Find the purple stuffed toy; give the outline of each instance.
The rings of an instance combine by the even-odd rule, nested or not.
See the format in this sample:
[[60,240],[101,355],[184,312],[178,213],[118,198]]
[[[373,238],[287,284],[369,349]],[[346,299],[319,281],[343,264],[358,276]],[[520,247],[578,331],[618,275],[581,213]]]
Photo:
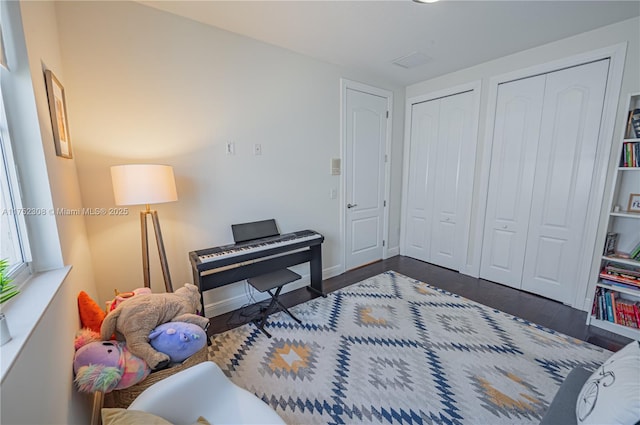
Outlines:
[[158,326],[149,334],[149,344],[156,350],[168,355],[173,363],[180,363],[200,350],[206,345],[207,339],[205,331],[199,326],[191,323],[181,322],[168,322]]
[[150,369],[145,362],[128,351],[124,342],[114,341],[100,341],[99,333],[83,330],[76,338],[75,345],[77,350],[74,357],[73,368],[75,375],[75,382],[79,390],[83,392],[92,392],[101,391],[106,393],[115,390],[127,388],[145,379],[150,374]]

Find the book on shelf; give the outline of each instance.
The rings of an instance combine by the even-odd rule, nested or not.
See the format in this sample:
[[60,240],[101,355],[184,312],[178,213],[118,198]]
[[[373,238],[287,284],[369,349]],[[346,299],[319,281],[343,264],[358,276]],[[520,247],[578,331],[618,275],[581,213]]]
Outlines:
[[604,298],[605,303],[606,307],[606,316],[608,321],[614,323],[615,323],[614,318],[614,312],[612,304],[611,291],[605,291]]
[[627,167],[640,167],[640,142],[624,142],[620,161],[620,167],[626,168]]
[[629,256],[629,258],[637,260],[640,260],[640,242],[630,251]]
[[640,286],[632,284],[629,284],[617,282],[610,280],[602,278],[601,283],[609,285],[615,287],[624,288],[622,289],[639,290]]
[[598,287],[596,293],[591,314],[594,318],[627,327],[640,329],[640,302],[623,298],[616,291]]
[[629,327],[638,328],[639,324],[635,312],[637,309],[637,304],[629,300],[624,299],[620,299],[617,305],[620,315],[619,323]]
[[636,270],[632,268],[623,267],[619,266],[615,266],[610,264],[604,267],[605,272],[609,274],[618,275],[626,278],[635,279],[640,279],[640,270]]
[[625,131],[625,139],[630,138],[634,138],[635,134],[632,123],[633,111],[634,110],[629,110],[631,111],[628,111],[627,125]]
[[614,266],[610,264],[604,267],[599,274],[599,276],[604,283],[616,283],[628,285],[636,289],[640,289],[640,270],[636,270],[619,266]]
[[616,298],[618,297],[618,293],[614,291],[609,291],[608,296],[609,294],[609,306],[611,310],[610,313],[611,321],[612,321],[617,324],[621,322],[618,317],[618,312],[620,309],[616,307]]
[[635,138],[640,138],[640,109],[634,109],[632,112],[631,119],[632,127],[634,131]]
[[606,236],[604,251],[604,255],[611,255],[615,254],[616,250],[617,243],[618,237],[618,233],[612,232],[608,232]]

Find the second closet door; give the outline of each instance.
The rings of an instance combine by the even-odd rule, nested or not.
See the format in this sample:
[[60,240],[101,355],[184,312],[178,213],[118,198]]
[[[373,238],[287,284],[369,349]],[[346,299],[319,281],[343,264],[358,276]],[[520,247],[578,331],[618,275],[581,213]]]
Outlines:
[[575,272],[580,266],[580,254],[586,250],[591,252],[594,246],[583,246],[584,225],[589,204],[609,63],[608,59],[503,84],[498,89],[488,197],[480,275],[483,278],[535,293],[563,302],[568,302],[575,293]]
[[445,267],[458,270],[463,266],[466,258],[466,241],[468,229],[468,215],[471,201],[472,173],[474,157],[468,153],[473,151],[471,144],[472,120],[471,115],[473,92],[466,92],[413,105],[410,144],[407,231],[406,253],[410,256]]
[[534,177],[546,76],[539,76],[502,84],[498,88],[489,185],[480,276],[483,278],[520,289],[524,261]]
[[573,298],[577,284],[576,279],[581,254],[586,251],[592,252],[594,247],[585,245],[583,238],[592,185],[609,64],[609,59],[547,74],[540,137],[532,197],[532,204],[522,283],[522,289],[566,303]]

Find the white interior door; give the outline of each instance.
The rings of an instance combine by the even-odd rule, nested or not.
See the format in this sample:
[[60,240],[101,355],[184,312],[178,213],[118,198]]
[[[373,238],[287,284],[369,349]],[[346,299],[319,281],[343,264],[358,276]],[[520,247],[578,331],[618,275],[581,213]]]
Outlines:
[[583,246],[583,235],[592,184],[609,64],[608,59],[551,73],[547,75],[540,137],[533,189],[531,214],[523,274],[522,289],[566,303],[573,299],[581,250],[591,248]]
[[432,166],[434,173],[428,182],[427,191],[434,194],[431,206],[432,211],[431,254],[431,263],[457,270],[462,269],[466,256],[466,226],[467,212],[471,205],[473,178],[472,170],[475,159],[471,152],[475,151],[471,145],[472,119],[471,115],[473,92],[466,92],[440,99],[440,110],[438,140],[435,150],[435,162]]
[[473,172],[475,161],[475,138],[471,136],[474,130],[473,105],[474,91],[468,91],[412,104],[408,156],[408,172],[404,251],[405,255],[448,268],[460,270],[465,262],[473,182]]
[[497,98],[487,203],[480,273],[482,278],[520,289],[531,205],[531,200],[546,76],[541,75],[499,85]]
[[345,107],[345,143],[346,147],[345,170],[346,184],[345,199],[347,204],[345,245],[347,270],[381,259],[383,255],[385,162],[385,154],[387,131],[387,110],[388,98],[347,88]]
[[430,243],[431,239],[432,208],[434,196],[434,192],[428,190],[430,179],[433,179],[436,157],[435,153],[437,145],[439,126],[440,100],[433,100],[412,105],[411,116],[411,128],[409,154],[409,176],[407,196],[405,255],[427,262],[431,259]]

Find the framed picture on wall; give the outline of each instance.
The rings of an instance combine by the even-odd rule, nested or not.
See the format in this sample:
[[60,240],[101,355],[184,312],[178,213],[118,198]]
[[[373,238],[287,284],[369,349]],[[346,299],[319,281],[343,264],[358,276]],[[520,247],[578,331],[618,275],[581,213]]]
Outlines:
[[629,201],[627,211],[629,212],[636,213],[640,213],[640,194],[635,194],[631,193],[629,197]]
[[70,139],[66,108],[66,104],[63,86],[50,70],[45,70],[45,80],[51,119],[56,155],[65,158],[72,158],[71,143]]

